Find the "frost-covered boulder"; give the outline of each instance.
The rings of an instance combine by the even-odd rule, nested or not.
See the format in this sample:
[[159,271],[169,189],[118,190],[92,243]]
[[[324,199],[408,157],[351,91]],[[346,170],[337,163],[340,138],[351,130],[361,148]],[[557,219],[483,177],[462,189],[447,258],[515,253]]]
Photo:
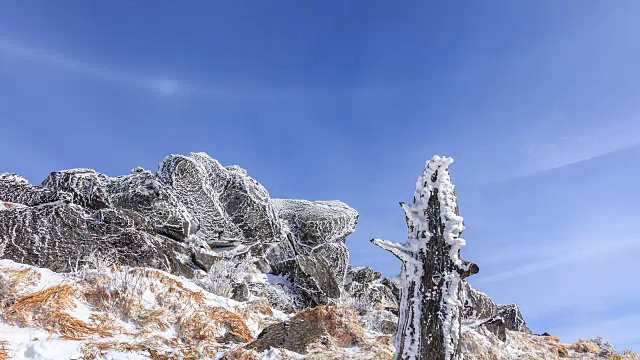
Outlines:
[[70,194],[61,192],[54,190],[35,186],[29,183],[27,179],[17,174],[8,173],[0,174],[0,201],[8,202],[28,206],[32,206],[59,201],[71,202],[72,198]]
[[129,210],[139,213],[153,224],[157,232],[176,240],[183,241],[199,230],[199,222],[192,213],[188,211],[172,190],[160,181],[156,175],[140,168],[135,168],[130,175],[104,179],[108,193],[110,203],[116,208]]
[[508,330],[522,332],[530,334],[532,333],[527,326],[525,321],[517,305],[513,304],[509,304],[505,305],[498,305],[497,317],[501,317],[504,321],[505,325]]
[[463,291],[461,297],[463,305],[462,315],[463,319],[469,322],[473,322],[479,320],[491,319],[498,314],[498,307],[492,299],[486,294],[473,288],[468,282],[463,282]]
[[95,215],[87,212],[81,206],[74,204],[55,203],[29,207],[17,207],[0,210],[0,248],[4,248],[3,257],[19,262],[47,268],[58,272],[71,270],[88,255],[94,252],[113,255],[122,264],[153,267],[192,277],[194,269],[189,263],[189,251],[185,245],[170,240],[157,237],[136,227],[136,221],[119,212],[99,210]]
[[172,189],[180,200],[199,222],[198,236],[214,247],[227,246],[241,243],[274,242],[281,241],[284,237],[280,221],[270,203],[269,194],[263,186],[247,175],[246,171],[236,166],[225,167],[204,153],[192,153],[188,155],[172,155],[161,161],[157,174],[161,181]]
[[348,294],[355,302],[372,309],[375,307],[390,309],[388,310],[397,311],[398,297],[394,292],[392,279],[387,278],[381,279],[381,273],[376,271],[370,267],[364,266],[359,267],[350,267],[347,276],[347,282],[345,288]]
[[60,171],[52,172],[43,182],[40,187],[51,190],[57,193],[67,193],[71,195],[73,203],[83,207],[95,210],[109,207],[110,205],[104,184],[100,177],[101,174],[92,169],[71,169]]
[[290,230],[294,235],[300,247],[314,247],[318,245],[330,242],[344,242],[346,237],[354,231],[356,227],[358,219],[358,212],[344,203],[339,201],[314,201],[291,199],[272,199],[271,203],[281,219],[285,220]]
[[[189,276],[198,270],[208,271],[216,260],[212,247],[217,252],[231,253],[244,249],[258,260],[261,271],[287,276],[293,289],[301,299],[298,304],[325,304],[338,299],[344,290],[349,264],[349,252],[345,244],[345,237],[355,230],[358,213],[340,201],[312,201],[284,199],[271,199],[266,189],[238,166],[224,166],[204,153],[192,153],[187,155],[170,155],[161,162],[156,173],[139,168],[124,176],[110,177],[90,169],[75,169],[52,172],[40,186],[34,186],[18,174],[0,174],[0,247],[6,248],[5,257],[57,270],[68,268],[72,260],[87,255],[88,251],[115,251],[119,260],[125,264],[155,267]],[[245,295],[250,288],[240,286],[238,291]],[[276,297],[281,296],[272,290],[265,289]]]
[[275,273],[287,276],[292,280],[295,288],[299,290],[306,303],[314,305],[326,304],[339,298],[346,283],[347,272],[349,267],[349,251],[345,244],[345,237],[355,230],[358,218],[358,211],[339,201],[314,201],[287,199],[271,199],[271,203],[282,222],[285,229],[286,237],[285,241],[267,246],[264,251],[265,255]]

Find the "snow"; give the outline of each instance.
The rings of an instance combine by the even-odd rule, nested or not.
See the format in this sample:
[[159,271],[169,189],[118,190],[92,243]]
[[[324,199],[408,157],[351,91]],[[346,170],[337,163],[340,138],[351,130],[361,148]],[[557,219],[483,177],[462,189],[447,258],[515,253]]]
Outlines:
[[8,348],[13,360],[31,359],[36,360],[67,359],[82,359],[82,354],[80,351],[83,341],[63,340],[55,336],[51,336],[48,332],[41,330],[27,327],[21,328],[8,325],[0,322],[0,340],[5,340],[10,342]]

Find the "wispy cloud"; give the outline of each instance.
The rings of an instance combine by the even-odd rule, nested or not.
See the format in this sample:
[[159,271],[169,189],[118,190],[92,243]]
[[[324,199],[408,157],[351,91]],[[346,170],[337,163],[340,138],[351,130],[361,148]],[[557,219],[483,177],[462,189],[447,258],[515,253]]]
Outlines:
[[254,84],[250,87],[244,88],[236,86],[222,85],[198,85],[185,81],[179,81],[167,76],[153,76],[133,73],[114,69],[110,67],[81,60],[72,56],[51,50],[35,47],[13,38],[0,34],[0,53],[31,62],[52,66],[106,81],[143,88],[163,95],[192,95],[196,96],[221,98],[226,100],[298,100],[312,97],[317,98],[342,96],[369,97],[381,97],[398,96],[394,92],[387,89],[368,88],[364,89],[349,89],[326,91],[320,91],[306,88],[302,89],[280,87],[276,89],[268,85],[258,85]]
[[640,145],[640,121],[636,119],[622,120],[600,119],[593,125],[586,124],[565,129],[559,135],[549,131],[545,131],[530,140],[526,150],[531,174],[563,167],[596,158],[628,148]]
[[0,36],[0,51],[6,55],[13,56],[27,61],[55,66],[71,71],[107,81],[142,87],[156,92],[169,95],[173,94],[189,92],[195,92],[198,90],[190,86],[169,79],[158,77],[149,77],[136,75],[121,71],[114,70],[109,68],[83,61],[61,54],[28,46],[17,41],[6,37]]
[[615,253],[633,247],[640,246],[640,238],[631,238],[616,241],[590,244],[581,244],[570,249],[561,249],[559,248],[551,250],[547,248],[548,255],[553,255],[544,260],[529,263],[512,270],[496,274],[478,278],[475,282],[479,284],[483,284],[494,283],[516,278],[538,272],[546,270],[577,261],[587,260],[600,257],[606,254]]

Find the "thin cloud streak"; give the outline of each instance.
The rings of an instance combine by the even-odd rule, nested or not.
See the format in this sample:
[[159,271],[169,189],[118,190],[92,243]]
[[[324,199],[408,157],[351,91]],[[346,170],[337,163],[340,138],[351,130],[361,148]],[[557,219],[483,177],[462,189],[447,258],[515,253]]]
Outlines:
[[113,82],[142,87],[155,91],[168,94],[177,92],[183,90],[181,86],[174,82],[168,80],[147,78],[113,70],[108,68],[74,59],[61,54],[42,50],[26,46],[6,37],[0,37],[0,52],[32,62],[41,63],[60,67],[66,70],[72,71],[96,78]]
[[58,67],[70,71],[105,81],[143,88],[164,95],[187,95],[224,98],[226,100],[253,98],[261,97],[266,98],[274,98],[279,96],[272,93],[266,94],[221,90],[211,88],[194,86],[190,84],[161,77],[141,76],[122,71],[114,70],[110,68],[79,60],[59,53],[32,47],[7,37],[0,35],[0,52],[26,61]]
[[593,258],[600,257],[605,254],[613,253],[636,246],[640,245],[640,239],[626,239],[620,241],[594,244],[585,248],[581,248],[577,246],[571,251],[553,251],[563,255],[557,256],[546,260],[527,264],[511,271],[479,278],[475,281],[479,284],[483,284],[494,283],[512,279],[553,268],[562,265],[573,262],[587,260]]
[[140,87],[158,93],[166,95],[180,95],[221,98],[225,100],[257,100],[261,101],[278,100],[300,100],[311,97],[317,98],[322,97],[348,96],[365,97],[387,97],[398,95],[386,89],[384,90],[378,89],[334,91],[330,92],[316,91],[310,91],[306,89],[294,89],[283,91],[271,89],[255,90],[250,91],[226,86],[219,89],[211,87],[196,86],[188,83],[172,80],[168,78],[136,75],[126,72],[87,62],[59,53],[33,47],[0,34],[0,52],[18,58],[32,62],[54,66],[98,79],[130,86]]

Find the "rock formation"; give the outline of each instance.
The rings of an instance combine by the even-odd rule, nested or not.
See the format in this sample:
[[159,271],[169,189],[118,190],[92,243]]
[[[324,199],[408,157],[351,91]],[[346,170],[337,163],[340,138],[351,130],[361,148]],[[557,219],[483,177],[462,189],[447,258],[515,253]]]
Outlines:
[[478,266],[460,259],[460,248],[466,244],[460,236],[464,228],[462,218],[458,214],[458,205],[454,187],[451,182],[448,167],[454,159],[435,156],[432,160],[428,161],[424,171],[418,179],[412,205],[401,203],[406,216],[408,231],[408,241],[402,245],[378,239],[371,240],[373,243],[389,251],[402,261],[401,284],[401,292],[398,327],[394,341],[397,350],[395,359],[421,359],[448,360],[460,358],[459,338],[462,314],[462,279],[478,272]]
[[271,199],[266,189],[238,166],[224,166],[204,153],[192,153],[188,155],[170,155],[161,162],[156,173],[138,167],[126,176],[110,177],[90,169],[74,169],[53,172],[40,186],[34,186],[17,174],[0,174],[0,254],[5,258],[58,271],[67,271],[80,264],[87,255],[96,251],[114,256],[121,264],[152,267],[189,277],[208,271],[215,258],[215,252],[228,251],[232,253],[245,249],[257,258],[265,272],[288,276],[295,291],[300,293],[303,305],[319,305],[338,299],[344,291],[349,258],[344,238],[355,230],[359,213],[340,201],[312,201],[285,199]]

